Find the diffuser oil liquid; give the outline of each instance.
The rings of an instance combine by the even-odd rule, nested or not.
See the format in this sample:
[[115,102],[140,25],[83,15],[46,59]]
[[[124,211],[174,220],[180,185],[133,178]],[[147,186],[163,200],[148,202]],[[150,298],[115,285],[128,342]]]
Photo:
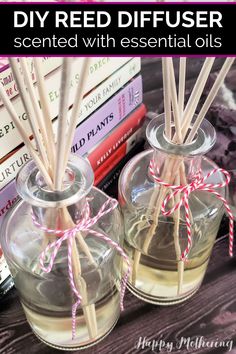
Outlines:
[[[104,338],[114,327],[119,317],[120,312],[119,305],[119,293],[117,290],[106,295],[107,296],[97,303],[85,306],[83,312],[81,308],[77,311],[76,324],[76,331],[75,338],[72,340],[72,323],[71,310],[58,312],[46,310],[32,306],[31,302],[26,303],[22,301],[22,305],[29,323],[35,334],[45,343],[55,348],[63,350],[77,350],[85,348],[95,344]],[[95,315],[96,317],[89,326],[85,317],[85,313],[89,316],[90,306],[95,308]]]
[[[192,267],[191,269],[185,265],[182,288],[181,293],[178,293],[178,281],[179,277],[177,267],[177,261],[174,267],[163,266],[162,262],[147,256],[141,253],[137,274],[128,284],[128,289],[138,297],[148,302],[156,304],[167,305],[177,303],[183,301],[194,294],[200,286],[208,264],[208,259],[202,264],[196,263],[195,268],[192,261]],[[132,265],[134,269],[134,255],[140,252],[131,246],[126,244],[126,251],[132,260]],[[211,250],[210,246],[209,250]]]
[[[192,225],[192,245],[187,259],[184,264],[176,259],[176,245],[174,241],[175,223],[172,217],[165,218],[159,216],[158,225],[150,239],[149,245],[145,249],[145,242],[146,238],[150,237],[150,229],[153,222],[152,218],[145,219],[147,214],[132,216],[128,219],[126,213],[126,234],[125,249],[132,263],[132,273],[128,285],[129,289],[138,297],[148,302],[156,304],[169,305],[183,301],[192,296],[199,288],[203,279],[218,229],[222,214],[214,211],[220,206],[216,200],[209,204],[209,202],[212,196],[205,192],[201,192],[201,200],[195,196],[191,196],[191,216],[194,221]],[[184,220],[184,213],[181,213],[181,217],[179,227],[179,245],[182,253],[187,245],[187,239],[186,224]],[[184,265],[181,279],[181,266],[180,262]]]
[[[107,254],[107,262],[101,263],[99,251],[93,253],[95,264],[88,263],[86,256],[81,256],[80,261],[86,271],[82,273],[82,277],[74,274],[74,281],[77,289],[82,297],[82,303],[78,306],[76,314],[76,327],[74,340],[72,337],[72,308],[78,299],[72,293],[68,276],[67,255],[66,247],[60,250],[54,262],[53,270],[49,273],[45,273],[40,267],[38,257],[35,258],[26,268],[31,269],[31,272],[23,271],[23,267],[13,274],[14,278],[15,284],[20,294],[20,299],[28,321],[34,333],[38,336],[40,340],[55,348],[63,350],[77,350],[88,347],[95,344],[108,334],[114,327],[120,315],[119,272],[120,267],[119,262],[114,260],[113,250],[108,249]],[[30,252],[30,243],[26,241],[24,253]],[[25,232],[21,237],[26,240],[28,235]],[[49,257],[45,261],[45,266],[49,266]]]

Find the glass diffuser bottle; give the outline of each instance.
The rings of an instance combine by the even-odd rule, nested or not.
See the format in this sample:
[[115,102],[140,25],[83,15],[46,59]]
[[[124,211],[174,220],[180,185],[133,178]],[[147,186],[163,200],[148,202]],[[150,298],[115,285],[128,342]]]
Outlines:
[[[34,162],[30,160],[20,171],[16,180],[17,190],[22,199],[8,214],[4,222],[1,233],[2,237],[1,242],[3,250],[21,300],[22,305],[29,323],[33,331],[43,342],[58,349],[69,350],[81,349],[96,343],[109,333],[115,325],[120,313],[120,295],[121,253],[116,246],[122,242],[123,231],[120,215],[115,201],[107,197],[104,193],[93,187],[93,172],[88,161],[82,158],[71,156],[66,172],[62,191],[51,191],[46,187]],[[69,228],[75,232],[66,232]],[[80,225],[76,230],[74,225]]]
[[[170,185],[184,186],[192,183],[200,173],[202,177],[218,166],[204,156],[214,145],[216,137],[214,129],[208,121],[204,120],[193,143],[179,145],[169,142],[165,135],[164,115],[160,115],[152,120],[147,127],[147,138],[152,148],[137,155],[127,164],[120,175],[119,184],[119,199],[124,218],[125,232],[125,249],[132,264],[132,272],[128,284],[129,290],[137,296],[145,301],[155,304],[165,305],[177,303],[185,300],[194,294],[200,286],[203,279],[222,216],[224,212],[223,203],[211,193],[198,189],[189,194],[188,199],[190,210],[191,244],[188,250],[189,242],[186,221],[186,212],[183,206],[169,215],[164,216],[162,210],[165,201],[165,210],[169,210],[179,203],[182,197],[181,192],[173,196],[173,191],[157,182],[155,180],[150,172],[150,161],[155,167],[155,173]],[[221,183],[225,180],[221,173],[217,172],[207,179],[206,183]],[[224,198],[226,192],[226,188],[222,188],[218,190]],[[182,255],[187,252],[186,260]]]

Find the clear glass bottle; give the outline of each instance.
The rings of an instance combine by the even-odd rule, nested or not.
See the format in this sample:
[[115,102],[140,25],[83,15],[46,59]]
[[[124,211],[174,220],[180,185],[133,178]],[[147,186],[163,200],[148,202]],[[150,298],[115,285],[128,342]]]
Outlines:
[[[54,230],[64,230],[73,227],[84,218],[88,203],[90,207],[90,218],[96,216],[102,207],[109,199],[104,193],[93,187],[93,172],[89,163],[83,158],[72,156],[68,165],[62,191],[53,192],[47,189],[33,161],[29,161],[21,170],[17,176],[16,183],[18,192],[22,198],[8,214],[3,223],[1,244],[17,289],[19,293],[21,302],[30,326],[36,335],[45,343],[56,348],[66,350],[76,350],[95,344],[110,332],[116,323],[120,313],[120,286],[121,260],[118,251],[107,242],[88,231],[78,231],[72,241],[72,265],[74,282],[76,289],[82,297],[81,303],[77,310],[75,338],[72,340],[72,308],[77,299],[72,289],[68,274],[68,239],[62,242],[54,261],[51,271],[47,273],[43,270],[39,261],[43,250],[63,236],[41,230],[41,225]],[[119,210],[113,207],[113,210],[100,217],[90,229],[105,234],[112,240],[120,244],[123,236],[123,229]],[[48,267],[54,248],[45,255],[44,266]],[[38,226],[32,222],[32,212]]]
[[[218,166],[204,156],[214,145],[216,137],[214,129],[208,121],[204,120],[194,141],[186,145],[177,145],[169,141],[164,135],[164,114],[152,119],[147,127],[146,134],[152,149],[143,152],[134,157],[124,168],[119,178],[119,199],[124,218],[125,232],[125,249],[132,264],[132,275],[129,280],[128,287],[130,291],[143,300],[154,304],[167,305],[177,303],[185,300],[194,294],[200,286],[207,268],[209,259],[224,211],[222,202],[209,192],[197,190],[191,193],[189,197],[192,243],[187,259],[184,263],[182,255],[188,244],[188,239],[184,207],[168,216],[163,216],[161,209],[162,202],[171,191],[167,188],[154,181],[149,169],[150,161],[153,160],[156,169],[165,181],[172,185],[185,185],[192,182],[197,172],[201,169],[203,176]],[[224,178],[218,171],[208,179],[206,183],[218,183],[223,182]],[[170,199],[166,208],[167,210],[176,205],[182,196],[178,195]],[[224,197],[226,192],[225,188],[217,189]]]

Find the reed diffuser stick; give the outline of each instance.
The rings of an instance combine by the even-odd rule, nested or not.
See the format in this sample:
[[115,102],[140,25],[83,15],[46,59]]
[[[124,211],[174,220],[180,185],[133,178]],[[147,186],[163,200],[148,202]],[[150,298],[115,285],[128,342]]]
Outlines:
[[0,85],[0,94],[3,102],[16,127],[18,130],[31,156],[34,160],[37,166],[45,181],[50,188],[52,188],[53,184],[51,178],[48,173],[48,172],[33,146],[33,145],[25,131],[18,117],[18,115],[15,109],[7,95],[2,85]]
[[[174,216],[174,241],[176,256],[177,264],[178,282],[178,286],[177,293],[179,296],[182,292],[184,273],[184,263],[182,259],[181,258],[181,249],[179,239],[180,216],[180,209],[179,209],[175,211]],[[175,179],[175,183],[176,185],[180,185],[180,176],[181,175],[177,174]],[[175,198],[175,202],[178,203],[180,202],[180,196],[178,193]]]
[[69,100],[70,75],[72,62],[72,58],[64,58],[62,68],[62,73],[60,91],[59,117],[58,118],[57,142],[56,147],[56,164],[54,177],[55,181],[55,187],[57,190],[61,190],[62,182],[64,175],[65,170],[64,169],[64,159],[63,159],[66,148],[66,144],[68,143],[66,135],[67,127],[67,120]]
[[[80,83],[75,93],[74,102],[70,119],[66,124],[66,120],[68,111],[69,110],[64,107],[68,107],[68,100],[64,94],[64,90],[69,91],[70,82],[69,79],[69,73],[72,61],[64,58],[63,71],[65,76],[62,81],[61,90],[61,96],[64,100],[60,104],[61,109],[63,110],[61,114],[61,124],[58,129],[58,137],[57,139],[60,143],[58,147],[57,156],[61,157],[57,167],[58,171],[56,175],[58,179],[58,187],[62,182],[62,178],[64,175],[65,171],[68,161],[75,129],[78,121],[79,112],[85,89],[86,80],[88,73],[89,59],[87,58],[82,59]],[[79,231],[76,235],[80,244],[81,248],[88,258],[91,264],[96,265],[96,263],[83,237]]]
[[186,106],[183,116],[182,132],[183,136],[186,136],[186,134],[189,128],[195,112],[201,96],[208,78],[214,63],[215,58],[206,58],[196,82],[189,99]]
[[68,158],[70,153],[74,135],[74,133],[78,120],[79,115],[79,111],[81,107],[82,100],[85,93],[85,83],[89,73],[89,67],[90,59],[88,58],[84,58],[81,66],[80,77],[80,85],[78,85],[75,95],[74,102],[71,115],[70,122],[67,133],[67,146],[65,151],[64,164],[63,170],[65,170]]
[[[88,73],[89,63],[89,58],[84,58],[82,62],[81,69],[80,86],[79,84],[75,94],[74,102],[71,115],[69,122],[68,128],[66,134],[65,133],[67,143],[64,147],[63,156],[65,157],[61,159],[61,166],[62,170],[60,171],[65,171],[70,152],[75,129],[78,121],[79,113],[80,108],[84,93],[85,88],[85,84]],[[95,265],[96,264],[86,243],[83,237],[80,233],[77,233],[78,240],[80,244],[91,263],[91,264]],[[63,90],[66,86],[65,84]]]
[[[89,64],[89,58],[84,58],[82,62],[81,69],[80,86],[79,84],[75,94],[74,102],[71,115],[69,122],[68,128],[65,135],[66,139],[66,143],[64,146],[63,152],[64,160],[62,157],[60,168],[62,168],[61,172],[63,176],[64,175],[70,152],[75,129],[78,121],[79,112],[85,89],[86,77],[87,79]],[[83,236],[79,233],[77,233],[77,237],[80,244],[84,252],[87,256],[92,265],[97,265],[85,241]],[[63,90],[66,86],[65,84]],[[63,133],[63,128],[62,131]]]
[[[173,60],[168,58],[168,72],[170,72],[170,86],[172,87],[171,94],[171,101],[173,105],[174,124],[176,133],[176,138],[177,144],[182,144],[182,139],[181,124],[183,111],[184,91],[185,86],[179,89],[179,96],[182,101],[178,101],[177,97],[176,82],[174,72]],[[179,209],[174,212],[174,229],[173,234],[177,265],[178,279],[178,286],[177,293],[179,294],[182,289],[183,275],[183,263],[181,260],[181,250],[179,240],[179,233],[180,213]],[[181,71],[179,75],[181,82],[185,73],[185,63],[180,64]],[[179,173],[180,175],[180,169],[176,176],[176,181],[179,182],[180,180]],[[175,199],[178,203],[179,196],[177,195]]]
[[47,93],[47,88],[45,82],[42,66],[42,59],[40,58],[35,58],[33,59],[35,71],[37,83],[37,87],[39,95],[42,112],[48,137],[49,152],[49,158],[51,165],[52,170],[54,170],[55,166],[55,151],[54,136],[51,121],[51,114],[49,106],[49,101]]
[[[56,157],[55,180],[55,187],[57,190],[61,190],[63,185],[63,178],[65,173],[64,156],[70,156],[66,151],[70,151],[71,144],[68,140],[68,132],[71,134],[72,121],[70,120],[67,131],[66,132],[67,121],[70,80],[70,72],[72,60],[64,57],[62,69],[63,70],[61,84],[60,107],[57,141]],[[72,250],[72,265],[75,270],[74,273],[74,279],[83,298],[85,302],[87,298],[86,282],[82,279],[81,272],[79,274],[77,270],[81,269],[79,253],[75,240],[74,239]],[[97,325],[95,307],[88,305],[82,307],[89,334],[91,338],[95,338],[97,335]],[[72,223],[70,220],[70,216],[66,208],[63,208],[62,220],[65,228],[72,227]],[[83,237],[78,231],[77,236],[82,247],[87,243],[82,242]],[[83,93],[85,80],[81,82],[80,89],[81,95],[83,98]],[[76,105],[77,107],[77,96],[75,98]],[[85,254],[89,249],[85,248]],[[76,121],[77,123],[78,116],[76,116]],[[73,131],[73,133],[76,126],[75,124]]]
[[29,123],[30,123],[31,129],[34,136],[37,148],[44,164],[48,166],[48,158],[46,152],[45,146],[42,139],[42,135],[40,134],[40,130],[35,115],[32,105],[32,103],[27,90],[24,83],[24,79],[22,74],[19,69],[18,62],[16,58],[9,58],[9,62],[19,90],[25,110],[27,114]]
[[172,135],[171,132],[171,107],[170,88],[170,81],[168,67],[166,58],[162,58],[163,86],[164,105],[165,115],[165,133],[168,139],[171,140]]
[[38,99],[36,95],[36,91],[35,91],[30,72],[29,72],[27,63],[26,58],[20,58],[19,61],[21,65],[23,75],[25,80],[25,84],[31,100],[32,108],[33,108],[35,117],[38,124],[39,129],[42,136],[42,139],[45,144],[45,148],[47,153],[49,152],[49,148],[48,137],[44,121],[44,116],[43,118],[42,112],[39,106]]
[[[170,122],[169,113],[171,116],[171,102],[173,106],[174,127],[177,122],[178,129],[179,139],[181,139],[181,131],[179,109],[177,98],[175,79],[172,59],[168,58],[162,58],[163,70],[163,89],[169,92],[163,92],[166,98],[164,102],[165,106],[165,110],[168,114],[168,118],[164,120],[167,122],[168,127],[165,126],[165,130],[169,131],[169,126]],[[168,189],[162,186],[159,188],[155,188],[151,196],[147,212],[147,220],[150,214],[152,214],[152,223],[149,229],[143,244],[143,251],[147,254],[152,239],[156,229],[157,229],[159,221],[158,219],[161,211],[161,205],[164,198],[168,191]],[[140,262],[141,256],[141,251],[135,250],[134,254],[132,272],[132,283],[135,284],[137,276],[138,268]],[[168,165],[169,163],[167,160],[164,166],[161,178],[168,180],[172,177],[167,174],[172,173]],[[142,223],[139,224],[138,231],[142,227]],[[178,245],[176,243],[174,248],[178,249]]]
[[178,95],[178,100],[179,110],[181,119],[182,121],[183,116],[184,106],[185,92],[185,88],[186,70],[186,59],[185,57],[181,57],[179,63],[179,76]]
[[179,107],[177,96],[176,84],[174,70],[173,62],[172,58],[167,58],[167,61],[168,69],[170,73],[170,87],[171,97],[173,112],[174,122],[177,139],[178,144],[182,139],[181,125],[181,121]]
[[[81,273],[81,269],[80,256],[78,248],[77,249],[76,239],[74,239],[72,249],[72,266],[74,270],[73,275],[74,273],[74,279],[76,286],[80,293],[83,299],[82,309],[87,327],[90,338],[95,338],[97,335],[97,324],[95,306],[88,304],[84,307],[83,305],[87,303],[88,299],[86,282],[84,280]],[[63,208],[61,211],[60,223],[61,222],[64,229],[74,227],[74,224],[68,211],[67,208]],[[87,250],[83,248],[84,244],[82,244],[81,249],[86,253]],[[76,233],[80,235],[79,240],[84,237],[80,233]],[[95,262],[93,260],[93,265]]]

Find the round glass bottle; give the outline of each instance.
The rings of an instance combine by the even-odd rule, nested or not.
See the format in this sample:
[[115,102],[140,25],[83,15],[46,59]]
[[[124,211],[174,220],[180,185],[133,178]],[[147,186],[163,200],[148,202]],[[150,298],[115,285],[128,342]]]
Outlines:
[[[35,334],[45,343],[56,348],[66,350],[77,350],[97,343],[112,330],[120,314],[120,283],[121,263],[119,252],[104,239],[96,237],[98,233],[107,236],[112,240],[120,244],[123,236],[123,230],[119,210],[108,203],[112,201],[104,193],[93,187],[93,172],[89,163],[83,158],[71,156],[67,169],[62,191],[51,191],[47,189],[33,161],[29,161],[20,171],[16,180],[17,191],[22,198],[8,214],[3,223],[1,245],[20,297],[21,302],[28,321]],[[75,225],[81,224],[85,217],[89,219],[89,230],[84,231],[79,229],[72,235],[65,237],[67,229],[74,229]],[[56,259],[52,260],[58,241],[64,238],[57,250]],[[73,307],[78,299],[75,295],[76,291],[81,300],[77,310]],[[76,311],[74,315],[75,326],[73,339],[73,320],[72,311]],[[67,252],[71,241],[71,253]],[[43,268],[48,268],[52,266],[47,273]],[[107,208],[100,209],[107,204]]]
[[[224,211],[222,202],[209,192],[198,190],[193,191],[188,198],[190,210],[191,237],[192,243],[185,261],[182,256],[188,245],[188,235],[186,221],[185,209],[182,207],[168,216],[163,215],[161,208],[168,195],[173,192],[169,188],[157,183],[150,172],[150,160],[154,164],[156,173],[166,182],[171,185],[187,185],[194,181],[199,172],[204,176],[217,166],[204,156],[214,145],[216,137],[214,129],[208,121],[204,120],[194,141],[186,145],[177,145],[169,141],[164,135],[164,115],[160,115],[152,120],[147,127],[146,134],[152,149],[143,152],[134,157],[124,168],[119,178],[119,199],[124,218],[125,232],[125,248],[132,265],[132,272],[128,284],[129,290],[142,300],[155,304],[168,305],[184,301],[195,293],[201,285]],[[206,183],[223,183],[224,177],[218,172],[207,179]],[[173,208],[179,202],[182,195],[177,193],[175,197],[170,199],[166,206],[167,210]],[[226,188],[220,188],[219,191],[224,198],[226,192]]]

